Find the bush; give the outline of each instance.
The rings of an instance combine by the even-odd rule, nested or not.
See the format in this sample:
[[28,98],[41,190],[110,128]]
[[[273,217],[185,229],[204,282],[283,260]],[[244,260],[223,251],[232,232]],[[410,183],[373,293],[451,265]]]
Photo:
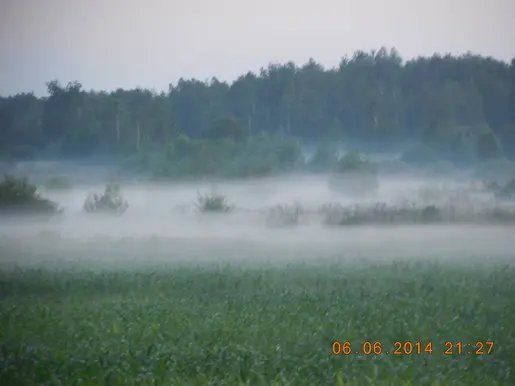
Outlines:
[[165,153],[159,157],[154,157],[155,162],[140,165],[144,169],[150,171],[156,177],[174,179],[178,178],[221,177],[229,178],[233,177],[262,176],[278,172],[290,171],[297,167],[302,159],[302,155],[299,143],[291,138],[285,138],[262,133],[249,138],[245,141],[236,142],[230,138],[198,139],[191,139],[184,135],[179,137],[167,144]]
[[204,213],[225,213],[230,211],[234,208],[228,204],[226,196],[220,194],[213,190],[209,193],[202,195],[199,191],[198,194],[196,206],[199,212]]
[[440,161],[436,151],[432,148],[424,144],[415,144],[406,149],[402,155],[401,158],[402,161],[410,165],[419,167]]
[[289,205],[281,205],[279,204],[269,209],[267,213],[266,220],[266,225],[273,228],[293,226],[298,225],[299,220],[299,216],[302,212],[302,208],[296,204],[291,206]]
[[478,202],[430,203],[426,202],[418,205],[411,203],[405,203],[391,206],[384,203],[378,203],[374,205],[360,205],[344,206],[338,205],[326,206],[320,211],[324,218],[324,224],[329,225],[343,225],[347,226],[358,225],[397,225],[443,223],[473,224],[480,223],[515,223],[515,211],[511,208],[506,208],[494,203]]
[[308,163],[308,167],[311,171],[316,172],[322,172],[332,170],[337,165],[338,161],[338,149],[333,145],[329,143],[321,143],[318,147],[315,153]]
[[54,214],[60,212],[56,203],[41,197],[37,191],[36,187],[28,182],[27,178],[17,178],[14,176],[5,174],[3,180],[0,184],[0,211],[6,213],[6,212],[13,213]]
[[340,193],[360,197],[377,194],[379,187],[379,182],[377,168],[373,163],[366,159],[356,152],[349,152],[339,160],[333,173],[330,175],[328,183],[331,190]]
[[240,177],[262,177],[273,174],[277,172],[279,163],[277,155],[272,153],[267,156],[262,157],[256,156],[244,156],[236,159],[234,163],[234,171],[228,171],[229,176],[234,175]]
[[500,184],[496,181],[486,183],[486,188],[490,191],[495,194],[496,197],[503,199],[515,199],[515,178],[508,181],[505,185]]
[[345,206],[335,206],[325,207],[323,211],[325,218],[324,222],[328,225],[362,225],[381,224],[385,225],[406,224],[426,224],[441,221],[442,219],[440,211],[436,206],[430,205],[419,208],[412,206],[391,207],[383,203],[378,203],[371,206],[358,205],[343,207]]
[[122,197],[120,193],[120,188],[118,184],[114,182],[109,182],[106,186],[103,195],[99,197],[96,193],[90,194],[86,199],[83,207],[86,212],[91,213],[111,213],[122,214],[128,209],[129,205]]

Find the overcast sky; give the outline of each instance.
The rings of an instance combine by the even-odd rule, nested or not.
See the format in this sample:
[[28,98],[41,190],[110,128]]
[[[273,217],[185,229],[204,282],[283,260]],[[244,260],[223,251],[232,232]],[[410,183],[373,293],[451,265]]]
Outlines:
[[215,76],[221,80],[232,81],[239,75],[250,70],[255,71],[271,62],[284,62],[291,60],[301,65],[311,57],[328,67],[336,66],[343,55],[351,55],[357,49],[368,50],[395,46],[405,59],[420,55],[431,55],[435,52],[459,54],[471,51],[508,61],[515,56],[515,0],[220,0],[0,0],[0,94],[5,95],[25,91],[34,91],[37,95],[46,94],[46,82],[56,77],[63,83],[78,79],[86,89],[108,90],[141,86],[162,91],[181,77],[205,80]]

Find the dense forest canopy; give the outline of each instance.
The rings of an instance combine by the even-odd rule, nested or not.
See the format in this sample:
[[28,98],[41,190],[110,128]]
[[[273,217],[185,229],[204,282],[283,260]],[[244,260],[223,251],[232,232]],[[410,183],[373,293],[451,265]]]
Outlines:
[[86,91],[77,80],[63,85],[57,79],[47,83],[48,96],[39,98],[28,92],[0,98],[0,155],[4,158],[17,159],[38,156],[80,157],[105,154],[130,156],[152,149],[165,149],[163,145],[179,138],[243,141],[259,133],[286,136],[310,141],[337,140],[368,145],[378,150],[385,150],[402,143],[419,142],[443,153],[466,159],[462,143],[480,139],[479,153],[486,159],[491,156],[491,148],[498,144],[503,154],[512,159],[515,154],[515,59],[508,63],[472,54],[459,56],[437,55],[404,61],[396,50],[383,48],[370,52],[357,51],[351,58],[344,57],[337,68],[325,69],[312,59],[300,67],[293,63],[271,64],[256,74],[249,72],[229,84],[213,78],[210,82],[181,79],[164,94],[142,89],[103,91]]

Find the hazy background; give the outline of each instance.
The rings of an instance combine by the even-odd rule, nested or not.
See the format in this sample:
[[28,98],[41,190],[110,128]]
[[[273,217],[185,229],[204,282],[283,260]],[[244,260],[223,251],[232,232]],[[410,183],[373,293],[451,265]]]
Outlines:
[[25,91],[33,91],[38,95],[46,94],[45,82],[58,77],[61,81],[78,80],[88,89],[112,90],[119,87],[130,88],[138,86],[166,90],[170,82],[176,82],[180,77],[206,79],[213,77],[230,81],[249,70],[255,71],[272,61],[304,63],[311,57],[327,66],[336,66],[343,55],[351,55],[357,49],[367,50],[395,46],[405,59],[420,55],[431,55],[435,52],[459,54],[469,51],[509,61],[515,54],[515,0],[359,0],[320,0],[316,1],[270,0],[253,1],[223,0],[216,1],[202,0],[87,0],[66,1],[62,0],[0,0],[0,94],[5,95]]

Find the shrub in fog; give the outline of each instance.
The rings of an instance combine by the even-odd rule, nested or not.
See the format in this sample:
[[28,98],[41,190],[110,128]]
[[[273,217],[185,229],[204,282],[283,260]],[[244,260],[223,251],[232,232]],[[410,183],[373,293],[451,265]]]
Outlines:
[[441,221],[442,217],[439,209],[435,206],[430,205],[421,207],[420,208],[414,205],[391,206],[384,203],[378,203],[374,205],[326,206],[323,211],[324,217],[324,223],[328,225],[374,225],[419,224],[436,222]]
[[338,205],[326,206],[322,212],[325,225],[339,226],[364,225],[398,225],[444,223],[515,223],[515,210],[511,208],[486,204],[473,205],[435,204],[416,204],[407,202],[399,205],[389,205],[385,203],[378,203],[374,205],[354,205],[344,206]]
[[119,184],[110,181],[106,186],[103,194],[99,196],[95,193],[88,195],[83,206],[84,210],[89,213],[105,213],[122,214],[128,209],[129,205],[123,198],[121,194]]
[[302,212],[301,206],[297,204],[291,205],[283,205],[279,204],[267,210],[266,221],[266,225],[273,228],[280,227],[285,227],[298,225],[299,221],[299,216]]
[[316,150],[313,156],[309,161],[307,165],[309,170],[315,172],[323,172],[332,170],[337,165],[338,161],[339,155],[337,147],[333,144],[328,142],[324,142],[319,145]]
[[351,196],[357,196],[359,197],[376,195],[379,188],[379,182],[377,166],[362,156],[357,152],[347,152],[338,162],[334,170],[330,175],[328,183],[330,189],[335,192]]
[[217,192],[213,189],[212,191],[204,194],[198,193],[196,206],[199,212],[204,213],[226,213],[232,210],[234,208],[229,204],[226,196]]
[[41,197],[37,191],[37,187],[29,183],[27,178],[24,177],[18,178],[12,175],[5,174],[3,180],[0,184],[0,211],[4,213],[17,213],[52,214],[60,212],[57,204],[45,198]]
[[485,185],[486,189],[494,193],[496,197],[503,199],[515,199],[515,177],[504,184],[497,182],[499,181],[486,182]]

